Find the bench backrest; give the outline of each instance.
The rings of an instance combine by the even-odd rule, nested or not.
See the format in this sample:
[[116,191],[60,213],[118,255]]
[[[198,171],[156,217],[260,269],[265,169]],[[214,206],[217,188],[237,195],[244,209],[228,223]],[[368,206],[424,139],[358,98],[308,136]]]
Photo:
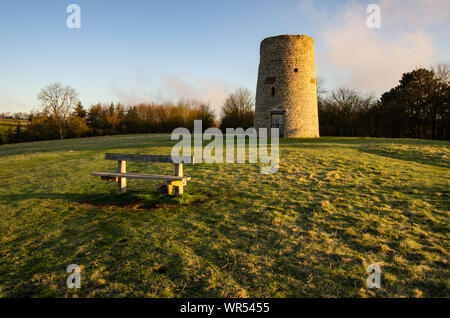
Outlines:
[[154,155],[150,155],[128,154],[123,154],[105,153],[105,160],[125,161],[138,162],[147,162],[170,163],[175,163],[194,164],[194,156],[176,156]]

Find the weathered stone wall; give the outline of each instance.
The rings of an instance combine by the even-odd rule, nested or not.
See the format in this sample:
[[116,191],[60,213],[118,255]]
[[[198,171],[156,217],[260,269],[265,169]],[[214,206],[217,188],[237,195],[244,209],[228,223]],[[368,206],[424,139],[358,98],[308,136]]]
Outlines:
[[271,128],[271,114],[285,112],[285,125],[284,136],[293,138],[298,137],[319,137],[318,113],[317,102],[313,39],[304,35],[282,35],[264,39],[261,44],[260,51],[260,61],[256,95],[255,118],[255,128]]

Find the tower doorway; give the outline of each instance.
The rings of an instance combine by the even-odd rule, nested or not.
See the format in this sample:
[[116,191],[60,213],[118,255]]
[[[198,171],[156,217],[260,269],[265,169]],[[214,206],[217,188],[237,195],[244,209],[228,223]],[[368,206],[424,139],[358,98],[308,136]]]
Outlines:
[[284,137],[285,119],[285,114],[283,113],[272,113],[271,116],[271,128],[275,128],[279,129],[279,137],[282,138]]

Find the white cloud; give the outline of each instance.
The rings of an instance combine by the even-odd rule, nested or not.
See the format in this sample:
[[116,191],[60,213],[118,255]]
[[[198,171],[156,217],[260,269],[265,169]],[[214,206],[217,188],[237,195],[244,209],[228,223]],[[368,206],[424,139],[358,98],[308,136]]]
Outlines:
[[418,66],[427,66],[436,61],[438,51],[429,28],[445,23],[449,14],[449,0],[381,0],[379,4],[381,8],[381,29],[369,29],[366,25],[367,14],[365,5],[352,1],[342,6],[335,15],[326,22],[319,34],[320,40],[324,45],[324,50],[316,56],[316,64],[320,65],[321,74],[336,86],[345,85],[358,89],[380,94],[396,85],[402,74]]

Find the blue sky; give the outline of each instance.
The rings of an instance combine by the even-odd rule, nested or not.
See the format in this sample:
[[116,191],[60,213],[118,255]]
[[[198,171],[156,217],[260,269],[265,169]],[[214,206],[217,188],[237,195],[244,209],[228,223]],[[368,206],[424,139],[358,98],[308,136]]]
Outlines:
[[[64,0],[42,1],[2,0],[0,14],[0,112],[31,111],[39,106],[36,96],[42,87],[56,80],[76,88],[85,107],[97,102],[121,102],[128,104],[148,100],[175,100],[181,97],[209,100],[217,111],[226,94],[243,85],[255,92],[260,42],[265,37],[282,34],[305,34],[315,38],[316,72],[325,78],[330,89],[344,84],[376,95],[395,84],[401,74],[416,66],[426,66],[439,61],[448,61],[450,56],[449,40],[445,31],[450,29],[448,0],[317,1],[311,0],[232,0],[138,1]],[[382,28],[378,30],[368,29],[365,24],[366,8],[368,3],[377,3],[381,6]],[[68,14],[65,9],[71,2],[81,6],[81,29],[70,29],[65,25]]]

